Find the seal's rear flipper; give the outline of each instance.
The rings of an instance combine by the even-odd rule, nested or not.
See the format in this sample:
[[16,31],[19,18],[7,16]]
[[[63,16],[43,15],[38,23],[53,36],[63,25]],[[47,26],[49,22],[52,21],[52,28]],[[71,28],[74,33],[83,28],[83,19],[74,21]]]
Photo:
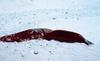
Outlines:
[[88,45],[93,45],[93,43],[87,40],[86,40],[85,44]]

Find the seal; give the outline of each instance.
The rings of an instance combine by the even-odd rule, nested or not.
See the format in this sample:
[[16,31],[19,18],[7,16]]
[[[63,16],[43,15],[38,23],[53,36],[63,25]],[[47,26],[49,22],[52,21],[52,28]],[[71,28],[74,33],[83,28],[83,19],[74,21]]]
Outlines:
[[51,29],[43,28],[38,28],[34,29],[30,29],[19,32],[13,34],[7,35],[0,37],[0,41],[7,42],[21,42],[27,40],[37,39],[41,38],[46,34],[50,32],[52,32],[52,30]]
[[55,30],[51,32],[44,35],[43,38],[43,39],[50,40],[56,40],[61,42],[74,43],[76,42],[81,43],[86,43],[84,44],[89,45],[93,44],[93,43],[87,40],[81,35],[78,33],[69,31],[61,30]]

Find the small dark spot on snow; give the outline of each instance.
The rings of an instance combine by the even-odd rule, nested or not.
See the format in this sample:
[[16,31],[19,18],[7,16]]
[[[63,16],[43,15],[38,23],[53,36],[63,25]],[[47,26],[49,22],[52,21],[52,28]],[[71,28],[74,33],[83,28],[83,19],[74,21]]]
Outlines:
[[37,55],[38,53],[38,51],[34,51],[34,54]]
[[16,50],[15,48],[14,52],[18,51]]
[[51,51],[48,52],[51,53]]
[[45,45],[48,46],[48,44]]
[[50,60],[50,58],[47,59]]
[[76,18],[76,20],[79,20],[79,18]]
[[28,46],[28,48],[31,48],[31,46]]
[[56,18],[54,17],[51,19],[56,20]]
[[8,48],[8,46],[5,47]]
[[29,0],[32,1],[34,0]]
[[37,14],[32,14],[35,15]]
[[65,14],[68,14],[68,12],[65,12]]
[[47,15],[49,14],[47,13],[46,13]]
[[42,46],[41,44],[40,46]]
[[22,22],[19,22],[20,25]]
[[21,57],[24,57],[24,55],[21,55]]
[[48,52],[51,54],[53,54],[53,52],[51,51]]
[[30,22],[27,24],[32,24]]

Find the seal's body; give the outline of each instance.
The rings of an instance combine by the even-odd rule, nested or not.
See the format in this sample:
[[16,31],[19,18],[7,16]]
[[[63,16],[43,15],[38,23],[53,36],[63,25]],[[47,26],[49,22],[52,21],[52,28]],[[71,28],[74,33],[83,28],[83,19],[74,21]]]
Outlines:
[[44,38],[42,39],[51,40],[56,40],[62,42],[74,43],[75,42],[84,43],[88,45],[93,44],[91,42],[86,40],[83,36],[77,33],[69,31],[61,30],[56,30],[49,33],[48,33],[42,37]]
[[7,35],[0,37],[0,41],[7,42],[21,42],[26,40],[39,39],[39,38],[49,40],[47,41],[52,40],[56,40],[61,42],[74,43],[75,42],[84,43],[88,45],[92,44],[92,42],[88,41],[81,35],[75,32],[68,31],[62,30],[54,30],[54,31],[50,29],[42,28],[39,28],[35,29],[30,29],[23,31],[13,34]]
[[30,29],[23,31],[13,34],[0,37],[0,40],[4,42],[21,42],[27,40],[36,39],[41,38],[47,33],[51,32],[53,30],[49,29],[43,28],[40,28],[36,29]]

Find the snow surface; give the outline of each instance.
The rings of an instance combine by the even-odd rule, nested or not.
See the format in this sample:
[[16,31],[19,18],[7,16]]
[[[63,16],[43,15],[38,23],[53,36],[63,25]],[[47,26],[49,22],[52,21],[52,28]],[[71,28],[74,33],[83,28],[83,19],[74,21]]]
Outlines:
[[52,40],[53,41],[41,40],[32,40],[25,42],[19,43],[13,42],[15,43],[6,43],[0,42],[0,61],[99,61],[100,59],[100,38],[100,27],[99,29],[100,23],[100,0],[0,0],[0,36],[6,35],[21,31],[32,28],[45,28],[56,29],[60,29],[72,31],[77,32],[83,35],[85,38],[94,43],[94,45],[88,46],[84,44],[76,43],[63,43]]

